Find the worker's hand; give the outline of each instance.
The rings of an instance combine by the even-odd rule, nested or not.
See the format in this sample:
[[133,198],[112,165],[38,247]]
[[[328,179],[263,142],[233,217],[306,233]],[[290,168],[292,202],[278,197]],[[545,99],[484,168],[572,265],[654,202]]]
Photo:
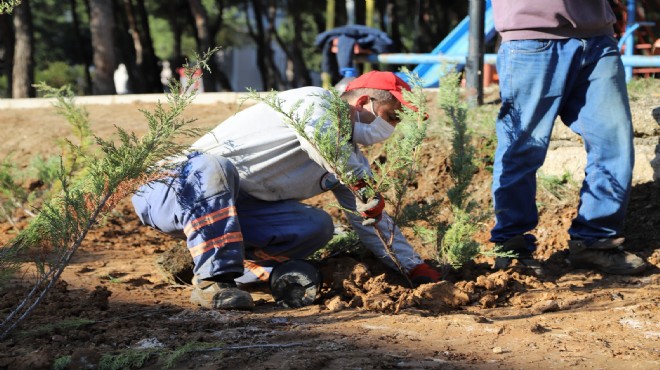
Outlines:
[[362,224],[366,226],[370,226],[375,224],[380,221],[385,204],[383,197],[378,193],[376,193],[372,196],[368,196],[369,189],[365,180],[360,180],[351,187],[356,197],[356,209],[361,214],[364,219]]
[[425,263],[421,263],[413,268],[408,274],[409,277],[414,286],[416,287],[420,285],[430,283],[434,283],[440,281],[442,278],[441,274],[431,266]]
[[370,226],[375,224],[380,220],[382,216],[382,212],[385,206],[385,203],[382,197],[378,192],[373,197],[364,202],[360,199],[356,197],[356,207],[357,211],[361,214],[364,219],[362,224],[366,226]]

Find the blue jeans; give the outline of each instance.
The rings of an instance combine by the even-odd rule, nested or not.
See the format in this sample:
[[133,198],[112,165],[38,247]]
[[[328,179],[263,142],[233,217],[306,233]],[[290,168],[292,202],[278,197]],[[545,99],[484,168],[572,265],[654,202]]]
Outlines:
[[587,161],[577,214],[569,230],[570,238],[589,241],[617,236],[622,233],[624,218],[629,198],[634,157],[631,117],[623,67],[615,40],[610,35],[584,39],[540,40],[523,40],[504,42],[499,49],[497,68],[499,73],[502,104],[496,127],[498,142],[495,158],[492,188],[496,221],[491,233],[491,241],[501,243],[517,235],[526,234],[538,225],[538,211],[536,205],[536,173],[545,160],[554,122],[558,116],[569,127],[583,139]]
[[325,211],[291,200],[265,201],[254,198],[240,191],[240,177],[233,164],[225,158],[204,154],[195,153],[190,155],[188,161],[178,168],[176,176],[142,186],[132,199],[136,212],[143,223],[172,236],[185,239],[194,263],[194,273],[202,279],[225,274],[241,276],[248,270],[267,281],[267,274],[262,268],[275,266],[279,262],[295,258],[304,258],[321,248],[332,238],[334,229],[331,217]]

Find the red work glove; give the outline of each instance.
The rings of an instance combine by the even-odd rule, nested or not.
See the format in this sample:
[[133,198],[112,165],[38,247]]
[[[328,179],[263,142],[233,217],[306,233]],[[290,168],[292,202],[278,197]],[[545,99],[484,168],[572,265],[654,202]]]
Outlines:
[[373,225],[378,222],[381,218],[385,203],[383,197],[378,193],[376,193],[370,198],[366,196],[367,186],[365,180],[361,180],[352,187],[356,195],[356,209],[361,214],[364,219],[362,223],[363,225],[368,226]]
[[356,205],[357,211],[361,214],[364,219],[362,223],[363,225],[368,226],[373,225],[379,221],[382,216],[382,212],[385,206],[385,203],[381,195],[377,193],[375,196],[370,199],[365,203],[360,200],[356,199]]
[[441,274],[431,266],[425,263],[421,263],[413,268],[408,275],[415,287],[423,284],[439,282],[442,279]]

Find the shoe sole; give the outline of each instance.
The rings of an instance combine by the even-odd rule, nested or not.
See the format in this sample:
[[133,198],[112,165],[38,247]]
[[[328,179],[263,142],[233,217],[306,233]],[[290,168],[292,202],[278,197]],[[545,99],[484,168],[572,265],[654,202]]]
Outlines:
[[210,309],[229,310],[254,310],[254,303],[250,304],[240,305],[232,305],[225,307],[217,307],[213,306],[210,302],[199,295],[195,289],[191,294],[190,300],[191,304],[200,306],[204,308]]

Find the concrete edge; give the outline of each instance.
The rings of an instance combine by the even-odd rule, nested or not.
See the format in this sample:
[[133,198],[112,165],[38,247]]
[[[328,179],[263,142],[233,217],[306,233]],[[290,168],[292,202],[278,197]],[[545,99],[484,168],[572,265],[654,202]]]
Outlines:
[[[161,94],[137,94],[115,95],[85,96],[75,97],[76,104],[85,105],[108,105],[119,104],[160,103],[167,104],[167,95],[163,93]],[[218,92],[216,93],[202,93],[195,97],[192,104],[209,105],[220,103],[227,104],[239,104],[248,97],[248,93],[226,92]],[[56,98],[24,98],[22,99],[0,99],[0,109],[26,109],[51,107]]]
[[[102,105],[125,104],[137,104],[141,103],[150,104],[160,103],[167,104],[167,96],[164,92],[158,94],[136,94],[114,95],[80,96],[75,98],[76,103],[82,105]],[[219,103],[226,104],[242,104],[249,95],[249,92],[205,92],[196,96],[192,103],[194,105],[211,105]],[[56,98],[24,98],[18,99],[2,98],[0,101],[0,109],[21,109],[44,108],[51,107]],[[437,92],[438,88],[425,88],[424,91],[429,92]],[[250,100],[245,103],[250,105]]]

